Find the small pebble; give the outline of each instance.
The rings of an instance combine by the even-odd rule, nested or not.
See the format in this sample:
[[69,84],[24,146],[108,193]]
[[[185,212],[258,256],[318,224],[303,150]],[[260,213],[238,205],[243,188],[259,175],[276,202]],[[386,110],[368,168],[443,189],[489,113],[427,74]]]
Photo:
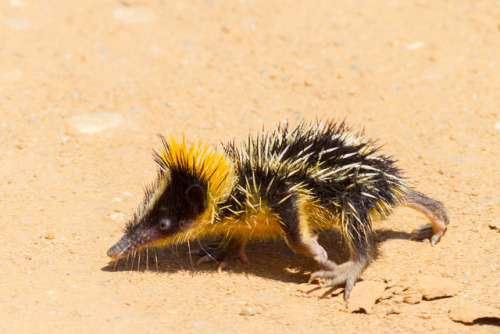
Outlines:
[[122,213],[114,213],[109,216],[109,217],[112,221],[120,223],[124,223],[126,219],[126,215]]
[[424,43],[419,41],[412,44],[408,45],[407,44],[407,49],[410,50],[415,50],[423,47],[424,45]]
[[416,291],[406,291],[403,297],[403,302],[407,303],[408,304],[415,304],[420,303],[420,302],[422,299],[422,294]]
[[68,129],[70,133],[75,134],[93,134],[101,132],[113,127],[119,126],[125,123],[122,116],[120,114],[112,112],[92,112],[94,113],[89,113],[75,116],[71,117],[67,122]]
[[427,313],[421,313],[423,314],[419,314],[418,316],[423,319],[427,320],[431,318],[431,314]]
[[400,314],[401,312],[400,310],[394,307],[389,307],[386,312],[386,314]]
[[245,307],[244,306],[240,312],[240,315],[245,316],[252,316],[256,314],[256,312],[252,307],[246,306]]

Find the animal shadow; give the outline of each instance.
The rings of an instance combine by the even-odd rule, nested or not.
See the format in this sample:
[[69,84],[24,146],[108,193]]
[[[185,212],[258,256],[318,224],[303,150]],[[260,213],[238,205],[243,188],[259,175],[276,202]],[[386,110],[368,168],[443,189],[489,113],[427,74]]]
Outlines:
[[[227,271],[237,274],[250,274],[270,279],[300,284],[307,281],[311,273],[319,268],[313,259],[297,253],[288,248],[284,240],[274,240],[270,241],[254,241],[249,243],[245,249],[249,260],[249,266],[237,260],[233,261]],[[107,271],[130,271],[170,273],[181,271],[190,271],[193,275],[217,272],[217,263],[196,264],[199,259],[197,255],[192,254],[194,250],[203,249],[207,245],[217,243],[217,240],[207,239],[199,242],[187,244],[180,244],[169,247],[145,250],[127,258],[111,261],[100,270]],[[325,230],[320,233],[319,242],[327,251],[329,259],[339,264],[349,260],[349,253],[347,245],[340,231],[336,230]],[[372,258],[376,259],[379,255],[378,244],[390,239],[411,239],[411,233],[382,229],[374,230],[374,238]]]

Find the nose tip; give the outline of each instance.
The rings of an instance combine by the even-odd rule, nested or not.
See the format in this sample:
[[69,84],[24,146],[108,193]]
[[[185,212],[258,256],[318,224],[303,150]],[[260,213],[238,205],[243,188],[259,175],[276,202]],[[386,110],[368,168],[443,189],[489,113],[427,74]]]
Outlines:
[[107,256],[108,256],[114,259],[117,259],[123,256],[127,255],[128,251],[131,247],[131,242],[128,236],[124,235],[120,240],[107,251]]
[[114,245],[114,246],[110,248],[107,252],[107,256],[111,257],[112,258],[116,258],[117,256],[116,245]]

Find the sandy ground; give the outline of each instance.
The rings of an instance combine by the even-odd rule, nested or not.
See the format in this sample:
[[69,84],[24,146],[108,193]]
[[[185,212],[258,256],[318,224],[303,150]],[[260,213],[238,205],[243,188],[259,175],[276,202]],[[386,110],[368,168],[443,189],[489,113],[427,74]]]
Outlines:
[[[4,0],[0,4],[0,332],[246,333],[397,332],[476,333],[499,332],[500,289],[499,178],[500,144],[500,3],[496,1],[191,1],[55,1]],[[438,246],[407,240],[407,233],[427,220],[424,216],[409,209],[402,209],[378,224],[380,257],[367,270],[354,290],[370,299],[362,312],[345,302],[340,294],[302,285],[316,266],[310,258],[291,256],[282,243],[251,244],[248,250],[250,265],[236,262],[229,270],[218,274],[213,265],[193,266],[186,245],[158,252],[158,268],[153,260],[111,266],[105,252],[121,235],[121,228],[142,199],[142,187],[153,180],[157,171],[150,152],[160,144],[159,134],[184,133],[190,142],[200,139],[213,143],[242,138],[264,127],[271,128],[285,120],[291,123],[319,118],[344,119],[384,145],[383,152],[395,156],[419,189],[446,203],[452,220],[447,233]],[[334,233],[320,238],[332,258],[341,260],[342,254],[334,251],[339,242]],[[456,308],[479,312],[467,323]],[[424,280],[439,291],[432,296],[420,288]]]

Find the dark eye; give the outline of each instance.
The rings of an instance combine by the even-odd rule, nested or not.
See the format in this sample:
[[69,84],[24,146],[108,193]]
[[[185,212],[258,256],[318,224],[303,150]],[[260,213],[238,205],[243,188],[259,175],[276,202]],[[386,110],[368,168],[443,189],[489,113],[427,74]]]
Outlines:
[[166,230],[170,228],[171,224],[171,223],[170,219],[162,219],[160,223],[160,226],[161,230]]

